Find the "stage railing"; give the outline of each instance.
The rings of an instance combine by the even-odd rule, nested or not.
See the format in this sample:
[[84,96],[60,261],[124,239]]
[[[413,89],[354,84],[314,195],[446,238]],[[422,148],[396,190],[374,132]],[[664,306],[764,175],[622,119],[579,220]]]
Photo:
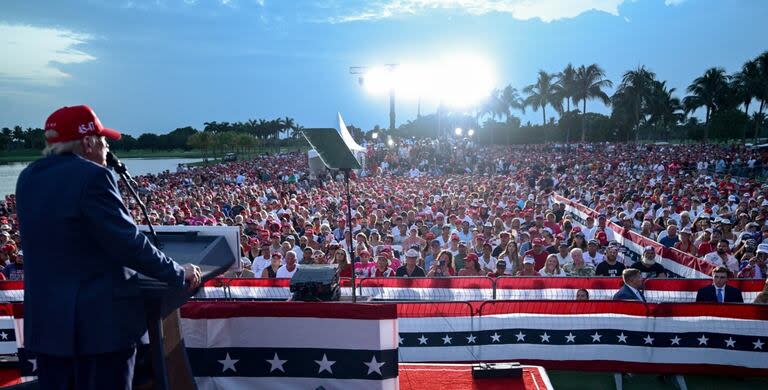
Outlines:
[[[365,301],[475,301],[502,300],[575,300],[578,289],[586,289],[590,300],[610,300],[623,284],[620,278],[593,277],[589,278],[529,277],[454,277],[446,278],[358,278],[358,296]],[[194,299],[203,300],[286,300],[290,298],[289,279],[218,279],[207,283]],[[649,303],[695,302],[698,290],[711,284],[711,279],[654,279],[646,281],[644,293]],[[728,281],[729,285],[741,289],[744,302],[752,302],[765,285],[762,280],[735,279]],[[351,280],[342,278],[342,296],[351,296]]]
[[[412,302],[516,300],[575,300],[578,289],[586,289],[590,300],[610,300],[623,284],[620,278],[593,277],[587,278],[546,277],[453,277],[449,278],[361,278],[357,280],[358,297],[365,301],[393,301]],[[290,279],[242,278],[231,279],[217,278],[206,283],[195,296],[194,300],[242,300],[283,301],[291,298]],[[698,290],[712,284],[711,279],[651,279],[646,281],[644,293],[648,303],[676,303],[695,302]],[[732,279],[728,284],[741,290],[744,302],[753,302],[764,286],[764,280],[748,279]],[[0,281],[0,302],[23,302],[23,282],[13,281]],[[344,278],[340,281],[342,296],[351,297],[351,279]]]

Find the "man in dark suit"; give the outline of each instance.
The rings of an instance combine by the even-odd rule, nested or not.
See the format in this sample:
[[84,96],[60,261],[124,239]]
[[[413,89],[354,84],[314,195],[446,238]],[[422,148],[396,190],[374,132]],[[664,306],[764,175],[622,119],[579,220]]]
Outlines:
[[624,284],[613,297],[614,300],[637,300],[635,301],[647,302],[641,289],[643,288],[643,278],[641,273],[639,270],[632,268],[623,269],[622,276]]
[[698,290],[696,300],[696,302],[707,302],[730,303],[743,303],[743,299],[741,290],[727,285],[728,276],[729,270],[722,266],[718,266],[712,271],[713,280],[713,284]]
[[45,125],[46,148],[42,153],[46,156],[29,165],[20,175],[16,190],[21,242],[25,255],[25,320],[24,324],[25,348],[36,355],[40,389],[130,389],[137,345],[146,330],[146,315],[136,276],[137,271],[178,288],[195,289],[200,283],[200,270],[192,264],[181,266],[158,250],[139,232],[121,198],[115,179],[106,167],[107,142],[105,138],[120,139],[120,132],[104,128],[89,106],[77,106],[60,108],[48,118]]

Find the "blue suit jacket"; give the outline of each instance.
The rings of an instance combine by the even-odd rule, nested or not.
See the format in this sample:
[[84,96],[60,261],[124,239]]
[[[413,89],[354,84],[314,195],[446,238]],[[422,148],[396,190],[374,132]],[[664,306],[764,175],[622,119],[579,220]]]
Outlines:
[[613,299],[616,300],[632,300],[639,301],[639,300],[636,294],[625,284],[614,294]]
[[110,352],[134,346],[146,330],[146,315],[135,275],[130,278],[126,267],[180,288],[184,287],[184,271],[180,266],[154,247],[138,230],[122,201],[114,178],[108,169],[73,154],[64,154],[41,158],[26,167],[19,177],[16,190],[21,242],[25,255],[25,305],[24,324],[25,348],[33,352],[61,356],[70,356]]
[[[698,290],[697,293],[696,302],[717,302],[717,297],[716,290],[714,285],[710,285],[705,287]],[[726,285],[724,289],[724,303],[743,303],[743,298],[741,290],[737,288]]]

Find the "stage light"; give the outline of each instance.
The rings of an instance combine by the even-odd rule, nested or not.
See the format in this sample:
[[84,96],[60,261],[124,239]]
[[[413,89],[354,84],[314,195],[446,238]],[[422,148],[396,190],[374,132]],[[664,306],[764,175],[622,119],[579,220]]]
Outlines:
[[463,131],[461,128],[456,128],[455,130],[455,134],[458,136],[461,136]]
[[390,137],[387,141],[388,146],[392,147],[393,145],[394,147],[394,140],[391,138]]
[[371,134],[371,138],[375,140],[378,138],[378,133],[376,132],[374,132]]
[[469,129],[467,135],[471,137],[472,136],[474,135],[475,131],[474,129]]
[[390,66],[374,67],[367,71],[362,78],[364,87],[369,93],[382,96],[387,95],[393,90],[400,99],[413,100],[420,100],[439,102],[444,105],[460,108],[470,106],[488,96],[495,83],[493,69],[489,62],[479,57],[467,55],[452,55],[438,60],[432,63],[418,64],[403,64],[396,66]]

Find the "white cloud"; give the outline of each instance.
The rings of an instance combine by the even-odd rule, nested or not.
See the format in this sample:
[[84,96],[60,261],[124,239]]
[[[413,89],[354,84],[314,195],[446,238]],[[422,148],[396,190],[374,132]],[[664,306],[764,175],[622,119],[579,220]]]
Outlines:
[[3,59],[0,63],[0,80],[19,81],[29,83],[49,85],[54,85],[71,76],[60,69],[57,65],[81,63],[94,60],[96,58],[76,48],[92,39],[90,35],[78,33],[69,30],[53,28],[22,25],[13,25],[0,23],[0,53],[3,53]]
[[575,17],[585,12],[593,10],[604,12],[618,16],[618,7],[626,0],[380,0],[370,2],[366,8],[353,11],[345,15],[328,19],[334,23],[340,23],[367,20],[385,19],[405,15],[413,15],[437,9],[456,10],[475,15],[480,15],[497,12],[510,14],[514,19],[525,20],[537,18],[546,22]]
[[665,5],[670,6],[675,6],[679,5],[683,3],[688,0],[665,0]]

